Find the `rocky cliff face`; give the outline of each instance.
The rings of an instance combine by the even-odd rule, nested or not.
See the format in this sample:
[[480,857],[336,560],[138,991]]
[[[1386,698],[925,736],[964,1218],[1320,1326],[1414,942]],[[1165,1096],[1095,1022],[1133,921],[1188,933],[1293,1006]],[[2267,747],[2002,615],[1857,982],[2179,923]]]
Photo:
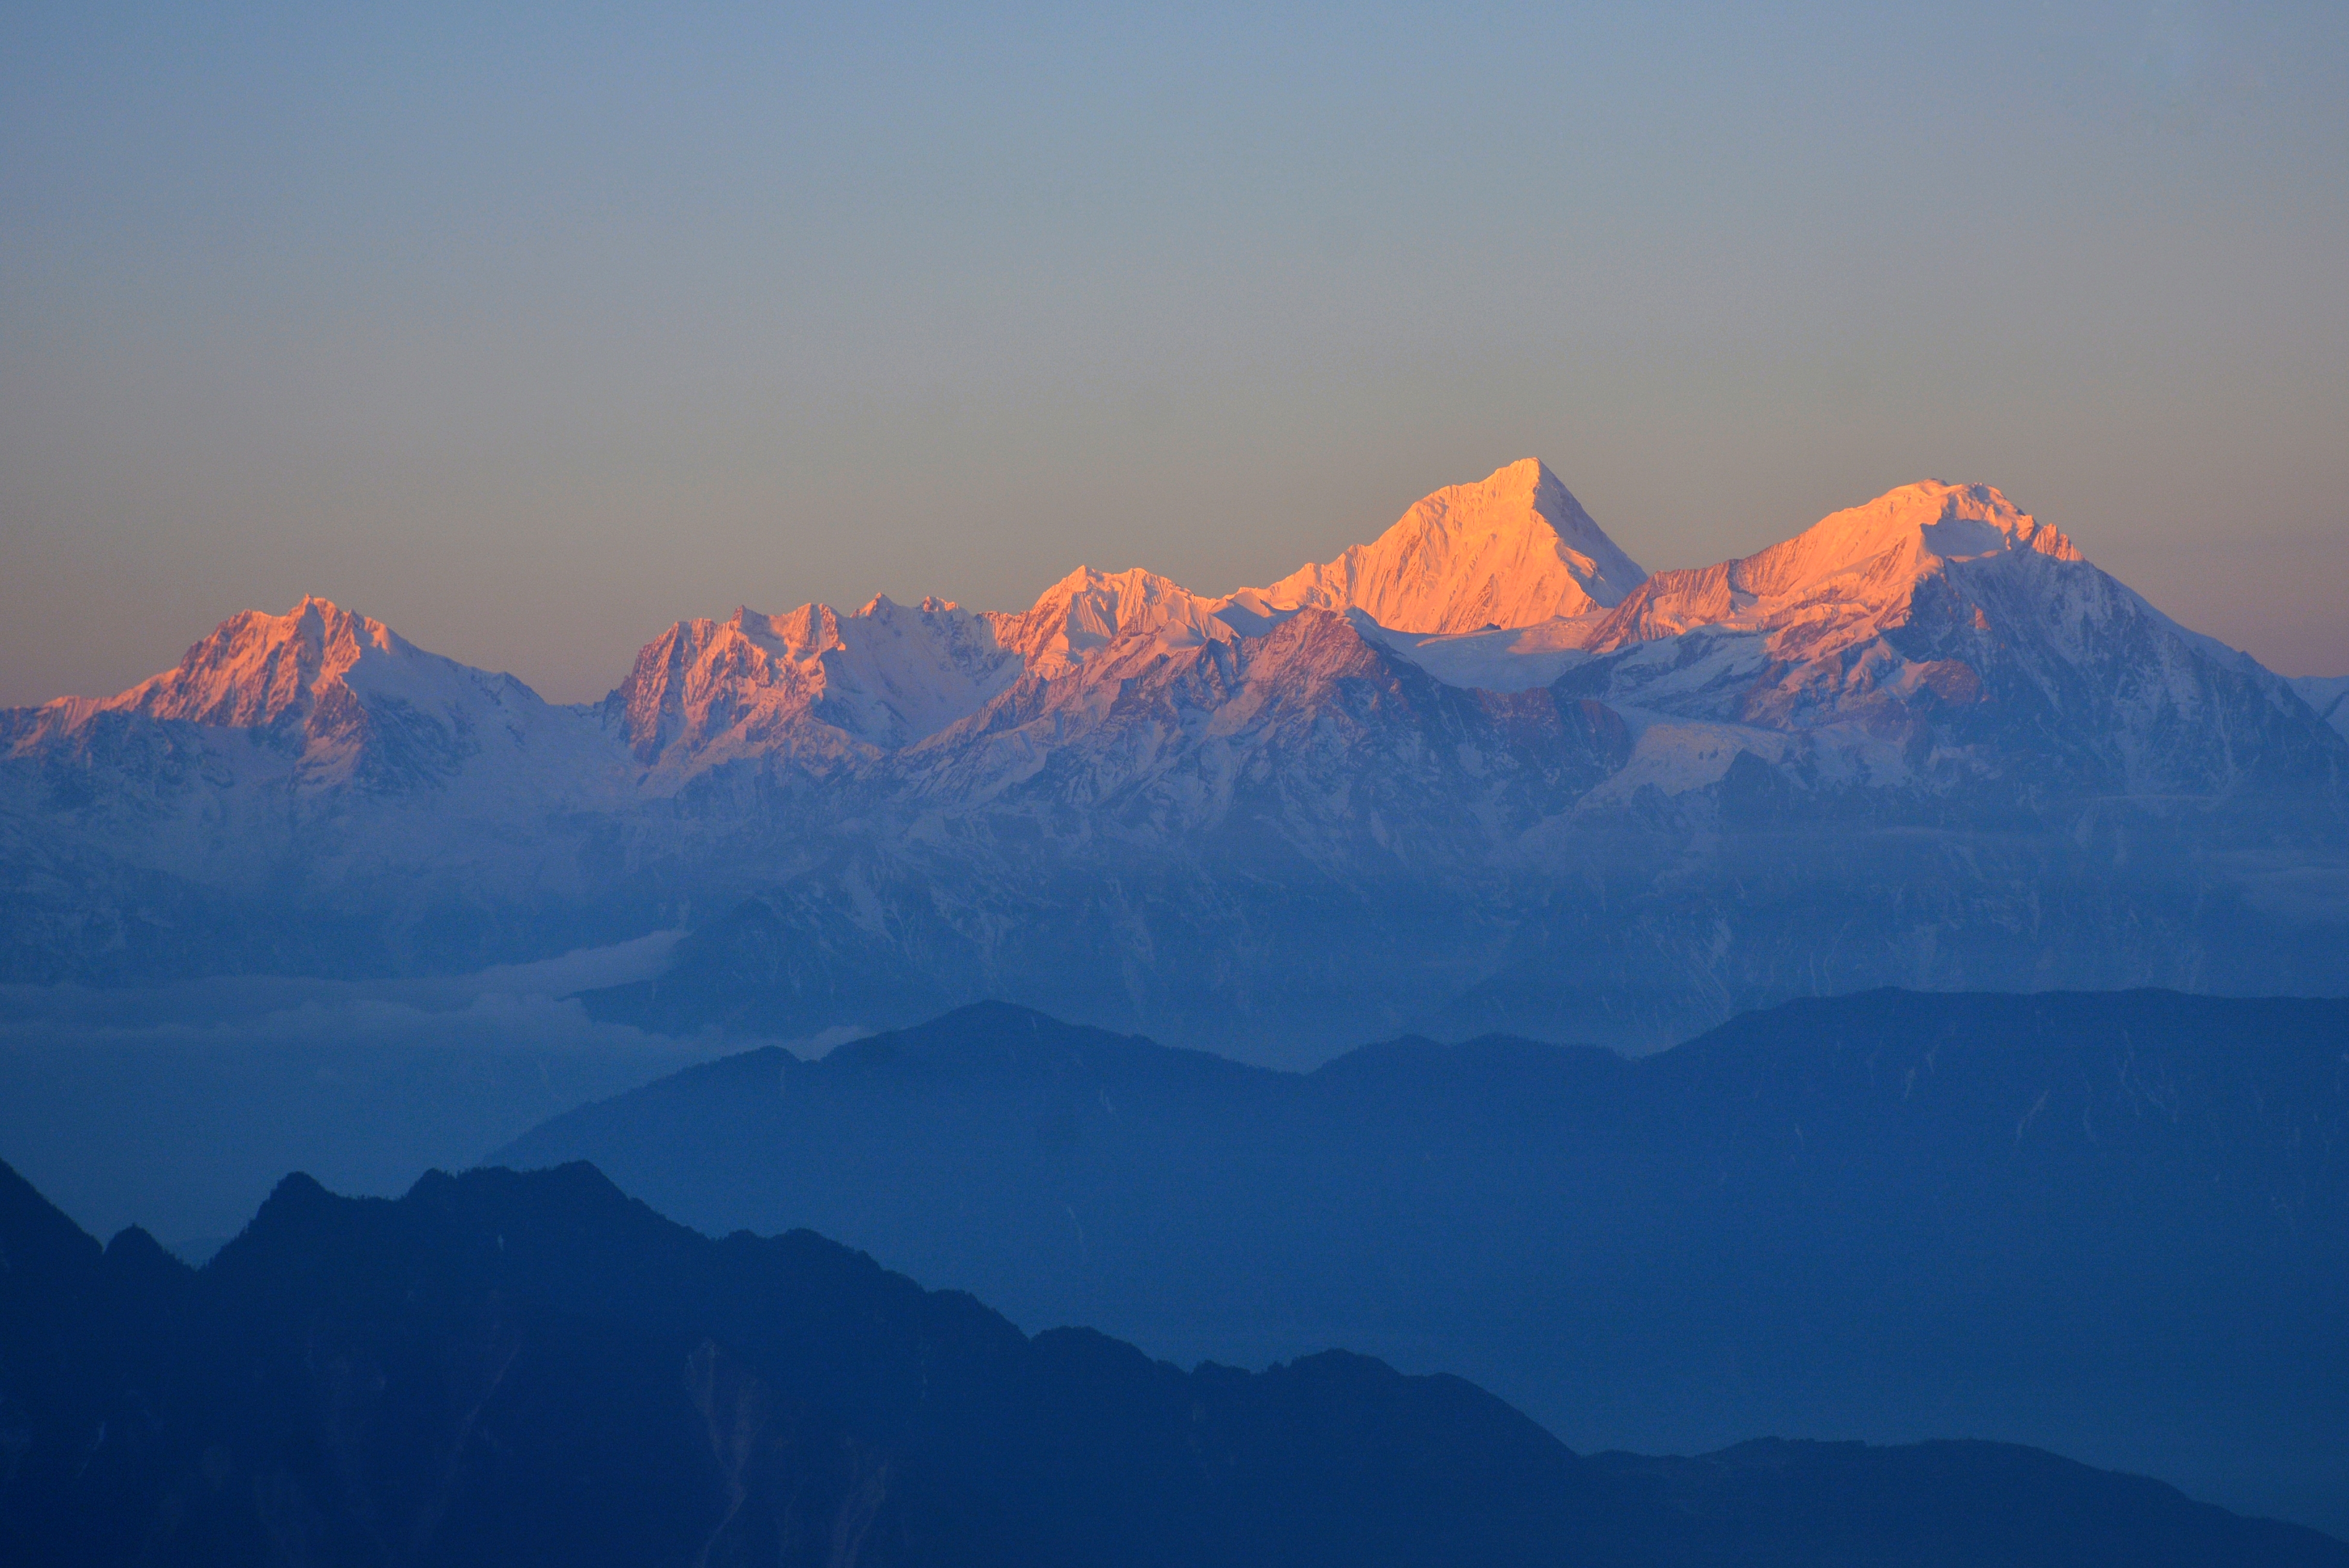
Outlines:
[[174,670],[106,703],[69,699],[0,717],[0,954],[14,978],[460,965],[714,917],[754,899],[786,945],[792,1001],[759,976],[707,975],[712,1015],[794,1034],[990,994],[1246,1051],[1257,1040],[1318,1051],[1405,1025],[1665,1043],[1745,1006],[1856,986],[2127,985],[2283,992],[2349,985],[2349,754],[2337,698],[2184,629],[2086,560],[2073,542],[1984,486],[1909,485],[1741,560],[1647,576],[1538,462],[1433,494],[1375,542],[1268,586],[1208,599],[1149,573],[1077,571],[1020,614],[975,614],[936,600],[679,623],[653,642],[605,704],[559,708],[509,677],[464,668],[323,601],[228,622]]
[[1024,666],[1018,654],[999,645],[993,626],[952,604],[931,598],[912,610],[878,596],[852,615],[813,603],[780,616],[741,609],[725,622],[680,622],[642,650],[628,678],[607,697],[602,711],[647,772],[643,786],[655,791],[697,771],[738,758],[771,758],[820,768],[844,766],[914,743],[967,714],[1016,677]]

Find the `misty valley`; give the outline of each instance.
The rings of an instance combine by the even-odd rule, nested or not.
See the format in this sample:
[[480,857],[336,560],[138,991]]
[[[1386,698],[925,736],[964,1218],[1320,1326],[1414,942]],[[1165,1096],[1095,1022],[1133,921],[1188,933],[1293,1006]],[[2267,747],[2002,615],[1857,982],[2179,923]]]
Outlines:
[[1018,613],[888,601],[676,622],[600,702],[560,705],[326,599],[237,615],[130,690],[0,711],[0,1561],[50,1563],[2043,1565],[2349,1563],[2349,682],[2285,676],[2180,624],[1987,484],[1911,483],[1713,567],[1646,572],[1537,459],[1430,494],[1381,536],[1261,587],[1206,596],[1149,572],[1077,569]]

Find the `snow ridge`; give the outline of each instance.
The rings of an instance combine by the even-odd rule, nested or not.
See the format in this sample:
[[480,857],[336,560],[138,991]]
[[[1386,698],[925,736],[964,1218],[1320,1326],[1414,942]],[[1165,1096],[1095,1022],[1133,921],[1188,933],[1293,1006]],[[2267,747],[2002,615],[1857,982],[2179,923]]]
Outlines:
[[1920,584],[1957,565],[2023,552],[2075,564],[2085,559],[2066,537],[2023,513],[1993,487],[1927,481],[1897,489],[1859,507],[1831,514],[1799,535],[1749,556],[1702,569],[1665,572],[1649,580],[1592,629],[1587,646],[1601,653],[1704,626],[1727,631],[1801,628],[1801,635],[1814,645],[1863,639],[1898,623],[1909,611]]
[[1020,656],[999,646],[992,622],[934,597],[910,608],[879,595],[851,614],[814,603],[780,615],[740,608],[726,621],[679,621],[640,652],[629,676],[604,704],[637,760],[675,771],[776,750],[807,760],[833,762],[913,744],[975,709],[1020,673]]
[[1168,579],[1138,568],[1110,574],[1081,566],[1044,593],[1030,610],[1018,614],[988,614],[999,646],[1020,655],[1030,672],[1050,679],[1070,674],[1090,655],[1122,638],[1143,634],[1164,650],[1188,649],[1210,642],[1230,642],[1239,634],[1219,614],[1220,602],[1204,600]]
[[511,675],[481,670],[418,648],[385,625],[318,596],[307,596],[283,615],[241,611],[191,647],[179,665],[109,700],[62,698],[34,710],[9,748],[19,754],[47,742],[68,744],[100,728],[116,730],[134,719],[205,731],[248,731],[269,739],[276,752],[295,758],[293,779],[300,787],[446,785],[493,738],[515,748],[538,739],[536,749],[547,761],[564,748],[548,742],[553,732],[577,729],[576,718],[551,706]]
[[[309,598],[281,617],[243,612],[191,649],[180,665],[107,702],[67,699],[8,718],[6,745],[16,753],[127,718],[268,732],[299,751],[310,783],[453,775],[494,734],[543,773],[559,758],[600,780],[633,758],[636,791],[661,797],[729,764],[854,773],[919,747],[926,754],[1013,734],[1034,758],[1040,715],[1059,736],[1101,731],[1099,717],[1171,668],[1168,744],[1241,722],[1281,680],[1307,680],[1305,665],[1260,659],[1256,645],[1301,614],[1335,617],[1309,645],[1380,650],[1454,688],[1509,695],[1550,686],[1606,705],[1630,727],[1632,764],[1594,799],[1707,788],[1747,755],[1818,783],[1917,785],[2012,767],[2005,748],[2063,752],[2112,789],[2201,792],[2236,788],[2247,775],[2238,736],[2308,710],[2257,663],[2178,626],[1991,486],[1929,481],[1900,487],[1745,558],[1649,576],[1613,544],[1546,465],[1531,458],[1428,496],[1373,542],[1264,587],[1206,599],[1153,572],[1076,569],[1023,612],[974,614],[935,597],[909,608],[880,595],[847,614],[823,604],[678,622],[641,651],[628,677],[595,711],[552,709],[519,682],[421,652],[378,623]],[[2338,733],[2349,733],[2349,693],[2303,682],[2300,693]],[[1291,702],[1340,702],[1340,688],[1316,676]]]

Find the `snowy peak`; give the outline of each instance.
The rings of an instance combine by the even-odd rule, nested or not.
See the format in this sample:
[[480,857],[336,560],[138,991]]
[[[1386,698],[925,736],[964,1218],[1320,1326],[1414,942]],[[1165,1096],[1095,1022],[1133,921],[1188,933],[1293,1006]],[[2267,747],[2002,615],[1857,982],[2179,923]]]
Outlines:
[[1930,482],[1899,488],[1755,554],[1702,569],[1661,573],[1599,623],[1568,676],[1578,689],[1658,721],[1640,744],[1655,750],[1653,777],[1632,769],[1610,789],[1653,781],[1672,789],[1711,783],[1744,749],[1804,779],[1949,789],[1979,787],[2073,790],[2083,798],[2219,799],[2272,787],[2336,790],[2349,757],[2280,680],[2246,656],[2181,627],[1991,487]]
[[[2300,701],[2247,659],[2183,632],[1991,486],[1907,484],[1743,559],[1649,577],[1611,544],[1547,468],[1531,459],[1425,498],[1377,540],[1264,589],[1206,599],[1152,572],[1076,569],[1021,613],[975,614],[935,597],[909,606],[877,594],[852,614],[822,603],[678,622],[645,647],[601,709],[552,709],[519,683],[419,651],[383,625],[321,599],[227,621],[172,669],[107,702],[72,698],[4,717],[0,750],[24,755],[55,737],[88,754],[147,724],[263,730],[274,767],[295,767],[300,782],[449,782],[499,773],[549,799],[554,771],[573,767],[600,789],[671,794],[710,769],[738,765],[811,777],[866,774],[911,747],[933,756],[1018,730],[1023,769],[1105,721],[1151,716],[1117,743],[1154,748],[1274,714],[1354,712],[1404,663],[1447,686],[1507,696],[1570,682],[1573,697],[1609,704],[1656,730],[1649,752],[1702,751],[1713,779],[1744,748],[1837,778],[1952,778],[2023,736],[2104,735],[2099,788],[2206,793],[2240,777],[2214,714],[2236,712],[2240,685],[2337,749],[2349,708],[2337,689],[2302,686]],[[2220,736],[2189,766],[2159,763],[2188,732]],[[227,756],[219,742],[176,732],[163,743]]]
[[427,657],[380,623],[342,609],[332,602],[314,595],[277,617],[250,610],[239,613],[190,649],[178,665],[98,706],[100,711],[129,712],[157,719],[178,720],[218,727],[261,727],[310,714],[323,691],[366,669],[357,685],[398,684],[388,665]]
[[1526,625],[1610,608],[1646,580],[1646,573],[1614,544],[1546,465],[1529,458],[1497,470],[1480,483],[1446,487],[1421,500],[1373,543],[1349,548],[1336,562],[1306,567],[1264,590],[1243,590],[1231,600],[1248,608],[1360,610],[1388,630],[1416,634],[1443,634]]
[[[1416,758],[1422,744],[1417,705],[1442,687],[1385,648],[1381,632],[1360,614],[1308,609],[1282,616],[1261,635],[1209,634],[1184,648],[1145,630],[1130,630],[1092,649],[1058,676],[1033,676],[1015,683],[979,712],[906,754],[904,762],[927,803],[954,811],[1032,788],[1097,820],[1088,831],[1182,833],[1221,819],[1237,792],[1262,788],[1290,766],[1281,756],[1326,769],[1335,756],[1368,745]],[[1350,790],[1302,790],[1358,830]]]
[[1641,569],[1616,547],[1546,465],[1530,458],[1500,469],[1480,483],[1448,487],[1422,500],[1374,542],[1350,548],[1335,562],[1309,565],[1268,588],[1246,588],[1219,598],[1202,598],[1164,577],[1136,569],[1109,574],[1083,566],[1052,586],[1025,614],[988,615],[1001,646],[1020,655],[1031,674],[1058,679],[1111,644],[1140,636],[1153,652],[1172,652],[1267,634],[1289,616],[1309,608],[1361,616],[1391,633],[1430,634],[1534,625],[1597,613],[1615,604],[1646,578]]
[[1897,488],[1860,506],[1831,514],[1801,533],[1752,555],[1705,568],[1663,572],[1651,578],[1592,629],[1587,646],[1600,653],[1703,627],[1784,633],[1797,627],[1814,650],[1879,632],[1905,619],[1920,583],[1958,569],[1971,573],[2023,556],[2085,566],[2085,559],[2066,536],[2022,511],[1993,487],[1927,481]]
[[1733,573],[1735,591],[1766,598],[1797,593],[1852,574],[1914,578],[1947,563],[1977,561],[2014,552],[2028,552],[2075,563],[2084,559],[2067,537],[2021,511],[1994,487],[1925,481],[1898,488],[1861,506],[1831,514],[1801,534],[1740,562]]
[[[189,650],[179,665],[104,702],[70,698],[47,704],[13,727],[12,752],[57,741],[80,756],[150,725],[249,732],[268,744],[232,753],[255,764],[265,753],[300,789],[363,786],[393,790],[454,782],[488,745],[529,758],[539,771],[572,769],[580,779],[543,777],[534,789],[569,789],[594,772],[595,725],[573,710],[554,708],[512,676],[484,671],[418,648],[381,623],[313,595],[281,615],[241,611]],[[229,756],[214,741],[183,735],[165,742],[156,757],[183,746],[190,755]]]
[[1216,613],[1221,602],[1202,600],[1171,580],[1137,568],[1110,574],[1082,565],[1046,591],[1028,613],[988,616],[999,645],[1023,658],[1029,671],[1049,680],[1064,676],[1096,651],[1121,638],[1142,635],[1167,650],[1195,647],[1211,641],[1230,641],[1236,633]]
[[605,701],[638,760],[651,764],[681,745],[684,759],[698,763],[764,749],[782,749],[810,759],[844,757],[862,748],[896,748],[936,732],[978,707],[1019,675],[1019,660],[999,645],[990,621],[936,597],[908,608],[878,594],[858,612],[844,615],[826,604],[810,603],[779,615],[742,608],[726,621],[679,621],[640,652],[631,674]]
[[812,603],[784,616],[771,616],[742,606],[724,621],[699,619],[678,622],[641,650],[628,676],[605,700],[639,761],[652,762],[677,741],[695,742],[726,731],[761,708],[803,710],[812,702],[809,667],[823,650],[837,645],[836,614],[827,606]]

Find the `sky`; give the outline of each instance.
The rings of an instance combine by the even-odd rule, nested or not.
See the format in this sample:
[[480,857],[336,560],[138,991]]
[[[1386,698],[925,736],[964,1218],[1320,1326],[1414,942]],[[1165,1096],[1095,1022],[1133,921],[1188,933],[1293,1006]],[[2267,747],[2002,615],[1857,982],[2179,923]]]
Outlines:
[[978,608],[1019,608],[1075,565],[1151,567],[1204,593],[1267,582],[1380,531],[1421,494],[1531,454],[1546,458],[1627,552],[1652,570],[1743,555],[1897,484],[1926,477],[1995,483],[2172,614],[2295,676],[2349,668],[2349,6],[2164,4],[1104,9],[272,7],[14,5],[0,66],[0,704],[115,691],[163,666],[229,614],[323,593],[465,662],[514,672],[558,700],[600,696],[673,619],[935,593]]

